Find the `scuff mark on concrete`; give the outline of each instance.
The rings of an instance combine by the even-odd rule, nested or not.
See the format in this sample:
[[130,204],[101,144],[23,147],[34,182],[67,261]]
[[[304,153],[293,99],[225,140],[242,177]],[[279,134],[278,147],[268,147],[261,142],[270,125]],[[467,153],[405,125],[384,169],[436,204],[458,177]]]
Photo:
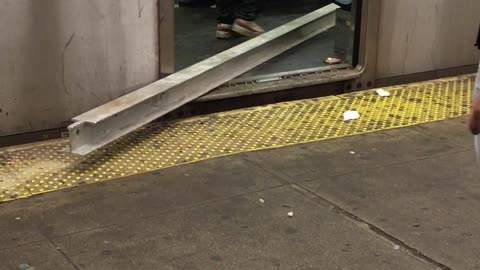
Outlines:
[[141,0],[138,0],[138,18],[141,18],[143,13],[144,7]]
[[405,74],[405,69],[408,53],[409,36],[408,32],[406,35],[405,47],[405,51],[403,60],[402,65],[402,75]]
[[66,84],[65,75],[65,57],[66,51],[71,44],[74,38],[76,33],[74,31],[66,43],[62,51],[62,80],[63,86],[65,93],[69,94]]

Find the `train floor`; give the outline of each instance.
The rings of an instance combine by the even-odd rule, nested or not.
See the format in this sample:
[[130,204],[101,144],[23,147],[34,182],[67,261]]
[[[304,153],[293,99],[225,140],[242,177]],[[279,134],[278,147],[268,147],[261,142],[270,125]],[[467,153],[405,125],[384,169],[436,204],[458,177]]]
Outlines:
[[[215,37],[216,17],[216,10],[209,8],[180,8],[176,10],[176,70],[180,70],[199,62],[241,43],[246,41],[246,38],[236,38],[228,40],[220,40]],[[242,75],[241,78],[279,73],[321,67],[325,66],[324,60],[328,57],[338,57],[345,62],[347,56],[336,53],[334,49],[334,39],[335,33],[333,30],[329,30],[303,43],[297,47],[281,55]],[[266,30],[270,30],[304,15],[316,9],[313,7],[308,7],[296,6],[287,11],[283,10],[270,10],[259,17],[258,21]]]
[[[13,180],[5,178],[5,166],[17,180],[48,165],[52,169],[46,177],[66,178],[77,174],[81,180],[74,188],[41,189],[31,180],[21,186],[31,194],[12,196],[15,189],[8,189],[9,199],[0,203],[0,270],[17,269],[28,264],[37,269],[366,269],[478,269],[480,265],[480,213],[478,209],[480,194],[479,165],[475,160],[471,137],[466,130],[466,120],[473,76],[466,76],[386,89],[393,95],[381,98],[370,91],[342,96],[281,104],[191,119],[169,124],[164,130],[147,128],[116,147],[81,161],[73,160],[64,167],[56,155],[66,160],[67,155],[54,153],[57,146],[41,145],[1,151],[0,185]],[[152,164],[144,161],[136,169],[115,178],[89,182],[87,170],[97,166],[91,177],[100,177],[110,161],[101,161],[108,151],[121,151],[111,159],[125,159],[124,154],[132,157],[127,164],[150,158],[139,154],[151,145],[164,143],[173,135],[161,135],[170,130],[176,135],[171,140],[201,144],[202,139],[215,142],[198,148],[200,158],[163,168],[141,169]],[[344,123],[340,113],[353,107],[360,112],[359,127],[354,122]],[[160,151],[173,153],[163,157],[152,151],[152,156],[170,162],[187,150],[174,151],[182,146],[170,144],[171,148]],[[308,130],[327,129],[331,127],[332,133],[311,139]],[[340,116],[338,121],[328,120],[330,116],[312,113],[316,107]],[[386,120],[379,115],[387,109],[393,112],[384,116],[402,121],[385,126]],[[249,141],[235,137],[240,131],[259,143],[249,148]],[[226,130],[216,146],[212,129]],[[17,160],[18,156],[36,158],[22,163]],[[123,172],[129,169],[120,161],[116,166]],[[283,130],[279,119],[290,119]],[[75,166],[86,166],[77,172]],[[144,145],[143,139],[154,142]],[[459,97],[451,99],[452,91]],[[129,153],[125,148],[136,148]],[[240,122],[248,125],[238,128]],[[35,152],[47,152],[43,156]],[[190,138],[187,131],[194,133]]]

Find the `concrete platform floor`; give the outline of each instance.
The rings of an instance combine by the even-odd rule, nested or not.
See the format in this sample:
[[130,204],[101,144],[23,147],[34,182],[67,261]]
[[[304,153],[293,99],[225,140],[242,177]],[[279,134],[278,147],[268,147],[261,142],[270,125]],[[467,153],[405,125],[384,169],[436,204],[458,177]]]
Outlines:
[[465,128],[465,118],[452,120],[272,150],[248,153],[215,159],[113,181],[80,187],[0,204],[0,270],[15,269],[22,263],[33,265],[36,270],[65,269],[336,269],[342,270],[375,269],[480,269],[480,213],[478,209],[480,198],[479,164],[475,162],[470,137]]

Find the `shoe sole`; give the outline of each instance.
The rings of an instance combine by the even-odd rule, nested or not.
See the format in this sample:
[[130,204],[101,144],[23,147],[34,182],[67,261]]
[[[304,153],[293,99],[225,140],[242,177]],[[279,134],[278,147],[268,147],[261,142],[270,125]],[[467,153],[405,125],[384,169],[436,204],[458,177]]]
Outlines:
[[216,34],[216,38],[219,39],[231,39],[233,37],[233,33],[228,31],[218,31],[217,29]]
[[264,32],[255,32],[241,26],[237,24],[236,24],[232,26],[232,31],[241,35],[244,36],[252,38],[258,36]]

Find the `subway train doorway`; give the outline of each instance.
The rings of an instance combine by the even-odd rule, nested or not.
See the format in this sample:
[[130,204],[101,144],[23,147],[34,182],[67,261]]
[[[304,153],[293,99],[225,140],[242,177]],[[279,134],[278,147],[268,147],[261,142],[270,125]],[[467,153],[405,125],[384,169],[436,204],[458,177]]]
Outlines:
[[[344,68],[356,65],[357,50],[355,34],[359,32],[359,19],[361,0],[340,0],[336,1],[330,0],[299,0],[295,1],[279,0],[258,0],[254,1],[256,5],[256,23],[266,31],[271,30],[327,5],[333,3],[340,5],[337,15],[337,21],[335,27],[318,35],[240,76],[236,81],[248,81],[258,78],[278,77],[279,74],[296,74],[309,71],[320,70],[326,70],[334,68]],[[175,4],[175,70],[178,71],[183,69],[248,40],[248,37],[237,35],[227,39],[219,39],[216,34],[220,6],[218,1],[212,0],[177,0]]]

